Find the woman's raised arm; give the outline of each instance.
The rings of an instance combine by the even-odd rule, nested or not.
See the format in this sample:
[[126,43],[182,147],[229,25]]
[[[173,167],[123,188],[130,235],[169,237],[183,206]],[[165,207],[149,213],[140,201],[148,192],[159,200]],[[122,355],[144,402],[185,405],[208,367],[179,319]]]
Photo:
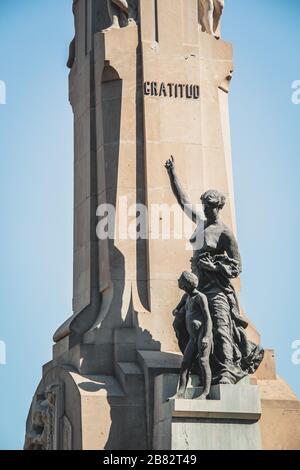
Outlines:
[[180,183],[175,171],[175,165],[173,155],[166,163],[165,168],[167,169],[170,180],[172,190],[180,206],[187,216],[195,223],[203,222],[204,218],[200,212],[196,210],[196,209],[189,200]]

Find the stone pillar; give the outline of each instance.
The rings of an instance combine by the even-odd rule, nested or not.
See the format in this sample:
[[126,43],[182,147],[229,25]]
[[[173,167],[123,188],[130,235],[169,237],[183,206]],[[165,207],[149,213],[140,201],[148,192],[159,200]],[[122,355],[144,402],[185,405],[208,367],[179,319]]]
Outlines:
[[[171,191],[164,165],[165,160],[173,153],[184,185],[195,204],[200,204],[199,198],[204,190],[214,187],[224,192],[228,200],[223,220],[235,230],[235,223],[227,97],[232,68],[232,49],[231,45],[199,31],[197,0],[140,0],[139,27],[131,26],[99,33],[99,27],[104,27],[107,16],[106,2],[77,0],[75,8],[76,26],[76,59],[70,75],[70,99],[74,111],[75,135],[74,276],[73,316],[55,334],[56,341],[73,332],[89,344],[111,344],[105,348],[112,349],[114,328],[133,327],[137,330],[137,339],[140,349],[178,350],[170,319],[170,313],[179,300],[181,295],[177,287],[178,274],[189,267],[192,252],[187,239],[195,229],[178,207]],[[146,240],[125,239],[120,230],[129,207],[139,203],[146,204],[148,210]],[[117,210],[114,240],[96,240],[97,217],[95,212],[100,204],[112,204]],[[163,213],[166,205],[175,207],[171,217]],[[165,238],[165,231],[170,224],[171,240]],[[185,228],[185,240],[175,219]],[[91,40],[91,31],[97,32]]]
[[[202,31],[199,25],[198,0],[139,0],[139,21],[119,29],[109,29],[108,0],[74,0],[75,38],[71,45],[69,86],[70,100],[74,114],[74,270],[73,315],[54,333],[53,359],[44,366],[42,380],[36,392],[27,424],[27,440],[30,446],[36,437],[37,427],[35,421],[43,411],[43,398],[49,385],[58,383],[64,391],[57,437],[57,447],[71,449],[153,449],[153,434],[158,448],[165,446],[159,433],[161,419],[153,415],[154,403],[167,416],[168,448],[179,448],[172,436],[184,428],[192,447],[206,445],[204,441],[193,441],[194,425],[189,428],[188,421],[196,419],[196,429],[207,430],[204,413],[216,413],[223,423],[216,432],[226,433],[228,425],[234,439],[238,432],[245,433],[239,442],[249,437],[252,448],[258,448],[257,425],[247,427],[238,422],[247,408],[247,394],[257,401],[256,386],[242,388],[242,407],[235,409],[228,392],[239,395],[240,387],[214,389],[221,397],[203,404],[195,402],[192,407],[185,400],[166,403],[154,392],[156,376],[179,373],[181,358],[172,325],[172,311],[181,297],[176,281],[183,270],[189,269],[191,253],[188,240],[194,229],[190,223],[184,240],[173,216],[170,221],[171,240],[165,238],[164,224],[168,225],[168,218],[161,205],[174,206],[174,213],[187,224],[173,196],[164,164],[171,154],[175,157],[178,171],[193,203],[198,204],[201,193],[211,187],[220,190],[228,197],[223,221],[235,232],[235,220],[228,105],[228,95],[232,69],[232,45]],[[291,410],[293,421],[299,423],[300,408],[296,396],[286,395],[286,385],[278,380],[269,354],[256,379],[263,394],[262,439],[264,448],[278,448],[282,441],[287,449],[300,437],[299,428],[292,440],[285,430],[286,410]],[[126,222],[135,223],[135,210],[127,216],[128,209],[141,203],[148,208],[146,238],[139,240],[127,236]],[[117,214],[111,239],[99,239],[97,233],[103,204],[113,204]],[[281,422],[276,440],[269,437],[274,417]],[[256,401],[250,413],[250,421],[260,419]],[[151,214],[159,205],[161,210],[157,213],[160,225],[155,227]],[[178,409],[187,422],[182,429],[176,421]],[[225,423],[228,403],[233,422]],[[253,326],[248,334],[258,341],[258,334]],[[45,435],[39,435],[42,447]]]
[[[160,341],[163,350],[174,350],[176,344],[171,326],[170,313],[179,300],[181,295],[177,287],[178,275],[189,267],[192,254],[188,239],[194,229],[175,201],[163,163],[171,155],[175,156],[178,174],[193,203],[200,205],[200,195],[209,188],[217,188],[225,193],[229,202],[223,219],[231,228],[235,229],[232,176],[227,101],[228,83],[233,67],[231,45],[199,31],[197,0],[160,0],[156,2],[141,0],[141,37],[144,90],[143,110],[144,124],[144,161],[146,178],[145,185],[146,201],[150,212],[162,204],[161,223],[157,234],[159,239],[155,239],[156,229],[149,219],[149,238],[147,242],[148,270],[146,279],[150,314],[142,312],[138,316],[141,327],[148,330]],[[164,229],[168,224],[168,215],[163,213],[163,204],[167,207],[173,206],[175,216],[170,219],[171,234],[176,234],[169,240],[164,240]],[[188,226],[185,240],[181,235],[177,220]],[[138,311],[139,299],[134,299],[134,306],[136,301]]]

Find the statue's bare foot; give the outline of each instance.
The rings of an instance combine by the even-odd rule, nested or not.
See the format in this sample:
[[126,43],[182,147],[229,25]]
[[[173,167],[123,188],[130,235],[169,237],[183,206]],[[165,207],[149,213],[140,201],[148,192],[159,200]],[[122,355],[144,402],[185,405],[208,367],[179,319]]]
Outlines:
[[185,397],[185,389],[179,389],[175,395],[175,396],[171,398],[175,399],[184,399]]
[[208,396],[208,393],[205,393],[203,394],[198,397],[197,396],[197,400],[206,400]]
[[128,22],[128,26],[132,26],[130,27],[135,26],[136,26],[136,22],[133,18],[129,18]]
[[226,377],[223,377],[221,378],[219,383],[222,384],[231,384],[230,380]]

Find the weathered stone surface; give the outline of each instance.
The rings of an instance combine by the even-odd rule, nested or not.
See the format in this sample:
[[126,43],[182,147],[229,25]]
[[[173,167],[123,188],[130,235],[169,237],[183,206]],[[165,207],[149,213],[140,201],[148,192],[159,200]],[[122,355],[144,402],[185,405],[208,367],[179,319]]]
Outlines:
[[277,376],[274,380],[258,380],[257,383],[260,389],[262,408],[261,428],[263,449],[268,450],[299,450],[300,446],[300,403],[297,397],[283,379]]
[[[153,448],[159,450],[248,450],[261,450],[261,440],[259,422],[261,414],[261,406],[258,386],[241,383],[237,385],[220,385],[212,387],[210,399],[206,400],[168,398],[175,396],[177,383],[177,376],[167,375],[161,375],[155,379],[155,400]],[[195,389],[188,388],[187,393],[194,393]]]

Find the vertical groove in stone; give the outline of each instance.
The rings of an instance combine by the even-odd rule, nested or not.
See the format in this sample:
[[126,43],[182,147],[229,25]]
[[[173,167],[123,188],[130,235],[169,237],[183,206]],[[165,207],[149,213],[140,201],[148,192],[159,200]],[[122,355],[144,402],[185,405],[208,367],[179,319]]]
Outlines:
[[159,42],[159,37],[158,20],[158,5],[157,0],[154,0],[154,40],[157,42]]

